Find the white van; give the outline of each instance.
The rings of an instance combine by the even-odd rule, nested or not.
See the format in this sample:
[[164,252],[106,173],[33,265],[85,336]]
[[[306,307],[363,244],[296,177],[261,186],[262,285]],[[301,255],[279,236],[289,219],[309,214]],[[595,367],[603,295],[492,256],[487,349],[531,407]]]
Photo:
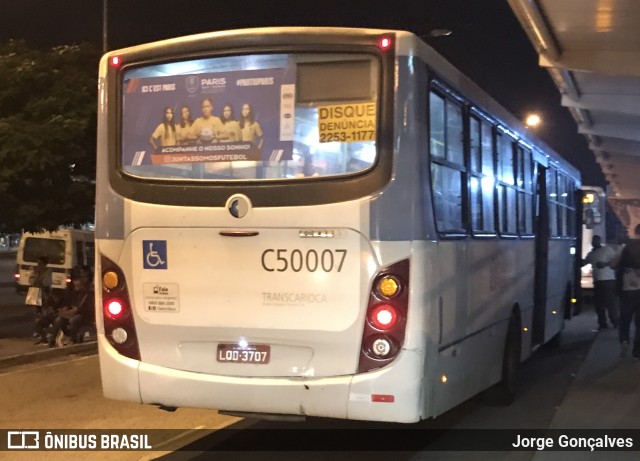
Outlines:
[[27,290],[32,272],[37,265],[38,259],[43,256],[49,259],[48,267],[52,269],[52,289],[65,289],[69,284],[72,267],[88,265],[93,271],[95,257],[94,252],[94,231],[74,229],[61,229],[54,232],[24,233],[21,237],[17,251],[15,279],[17,290],[22,292]]

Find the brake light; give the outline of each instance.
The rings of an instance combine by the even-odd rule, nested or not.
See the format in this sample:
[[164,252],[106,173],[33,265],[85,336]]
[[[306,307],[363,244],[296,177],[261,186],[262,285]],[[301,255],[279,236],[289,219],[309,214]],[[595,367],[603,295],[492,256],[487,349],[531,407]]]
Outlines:
[[123,312],[123,307],[122,303],[118,300],[111,300],[107,306],[107,310],[111,317],[115,319],[116,318],[120,316]]
[[391,328],[395,325],[398,316],[396,310],[390,305],[384,304],[378,306],[374,308],[371,314],[370,320],[373,325],[380,330],[387,330]]
[[101,287],[102,301],[102,317],[104,321],[104,334],[116,351],[120,354],[135,360],[140,360],[140,354],[134,318],[127,286],[126,280],[122,271],[114,262],[101,255],[102,283]]
[[116,68],[120,67],[120,66],[122,62],[120,57],[118,56],[112,56],[110,60],[112,67]]
[[401,350],[404,339],[408,309],[409,287],[409,260],[406,259],[383,269],[374,278],[370,294],[363,333],[358,371],[360,373],[382,367],[392,362]]

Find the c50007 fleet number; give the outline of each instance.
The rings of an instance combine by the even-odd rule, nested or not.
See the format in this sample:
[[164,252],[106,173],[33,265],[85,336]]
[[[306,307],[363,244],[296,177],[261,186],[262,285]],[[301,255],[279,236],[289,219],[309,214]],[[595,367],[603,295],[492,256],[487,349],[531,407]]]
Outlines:
[[293,249],[295,250],[283,249],[265,249],[261,256],[261,263],[264,270],[270,272],[283,272],[288,271],[299,272],[304,270],[310,272],[322,271],[325,272],[341,272],[346,258],[347,253],[347,249],[340,249],[332,250],[326,249],[321,251],[313,249],[307,250]]

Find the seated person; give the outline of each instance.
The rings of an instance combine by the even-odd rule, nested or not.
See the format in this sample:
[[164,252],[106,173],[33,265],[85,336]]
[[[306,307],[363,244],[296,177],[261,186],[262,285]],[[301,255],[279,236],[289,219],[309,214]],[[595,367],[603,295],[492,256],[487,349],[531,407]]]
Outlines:
[[63,305],[66,298],[66,292],[61,290],[52,290],[50,295],[46,299],[45,303],[43,299],[43,305],[40,313],[36,314],[35,327],[36,339],[35,344],[47,343],[49,338],[46,337],[50,334],[48,332],[53,324],[55,319],[58,315],[59,310]]
[[82,342],[82,338],[79,335],[80,329],[83,325],[92,324],[94,317],[94,294],[92,284],[92,272],[86,268],[75,268],[72,274],[72,287],[63,303],[62,307],[58,310],[58,314],[54,320],[48,336],[49,347],[55,347],[56,336],[61,331],[70,336],[74,343]]

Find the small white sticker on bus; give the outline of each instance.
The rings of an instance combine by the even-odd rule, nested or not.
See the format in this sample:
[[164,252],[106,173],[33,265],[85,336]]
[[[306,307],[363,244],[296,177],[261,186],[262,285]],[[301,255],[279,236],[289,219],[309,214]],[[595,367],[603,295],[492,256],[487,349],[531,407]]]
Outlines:
[[179,286],[175,283],[144,283],[144,307],[146,312],[173,312],[175,313],[180,311],[179,300]]

